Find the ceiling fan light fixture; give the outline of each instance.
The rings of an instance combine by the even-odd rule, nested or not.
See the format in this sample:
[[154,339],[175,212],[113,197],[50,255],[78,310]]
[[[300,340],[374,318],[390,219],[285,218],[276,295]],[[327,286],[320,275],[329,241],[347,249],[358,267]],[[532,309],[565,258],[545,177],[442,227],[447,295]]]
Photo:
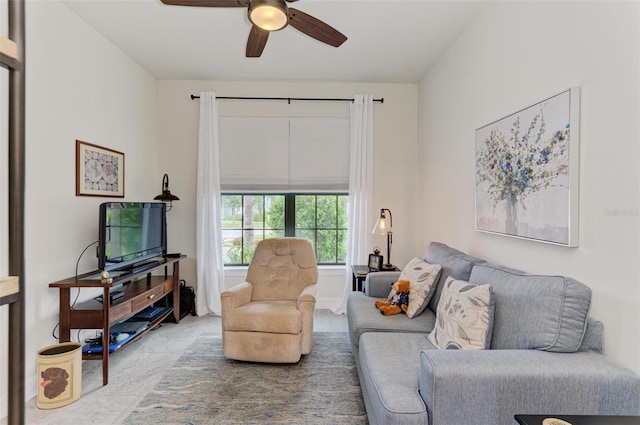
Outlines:
[[288,23],[288,12],[286,4],[284,0],[255,0],[250,2],[248,13],[249,20],[255,25],[260,28],[267,31],[277,31],[283,29]]

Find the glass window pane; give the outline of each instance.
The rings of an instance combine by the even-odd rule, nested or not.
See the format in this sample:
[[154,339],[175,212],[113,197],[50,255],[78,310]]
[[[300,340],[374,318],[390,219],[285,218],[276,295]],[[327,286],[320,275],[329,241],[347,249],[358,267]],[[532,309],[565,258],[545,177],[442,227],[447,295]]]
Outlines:
[[342,195],[338,195],[338,227],[343,229],[347,229],[348,219],[347,221],[348,201],[348,196]]
[[231,231],[223,230],[223,248],[224,262],[231,264],[242,264],[242,242],[241,231],[237,230]]
[[315,250],[315,231],[313,230],[303,230],[297,229],[295,232],[295,237],[300,238],[306,239],[310,241],[314,247]]
[[315,202],[315,195],[299,195],[295,197],[295,229],[314,229],[316,221]]
[[[272,230],[285,230],[285,195],[269,195],[265,197],[265,227],[267,230],[267,234],[271,234]],[[284,235],[283,231],[282,235]]]
[[275,238],[284,237],[285,235],[285,231],[283,230],[269,230],[269,232],[265,234],[265,237],[266,239],[271,238]]
[[328,196],[317,196],[317,205],[318,229],[336,229],[336,196],[334,195]]
[[337,231],[333,230],[318,230],[317,235],[318,233],[316,252],[317,259],[318,263],[336,263],[336,243]]
[[246,229],[254,229],[254,216],[253,212],[255,200],[256,197],[252,195],[244,195],[243,198],[243,227]]
[[237,229],[242,227],[242,195],[222,195],[222,229],[231,228]]
[[338,254],[337,263],[346,263],[347,253],[347,230],[338,230]]
[[250,230],[245,230],[243,233],[243,263],[248,264],[253,256],[254,251],[257,244],[259,240],[255,235],[254,231]]
[[263,229],[264,225],[264,196],[254,196],[253,211],[253,229]]
[[246,229],[252,229],[261,228],[261,213],[262,207],[263,197],[258,195],[244,195],[243,208],[243,227]]

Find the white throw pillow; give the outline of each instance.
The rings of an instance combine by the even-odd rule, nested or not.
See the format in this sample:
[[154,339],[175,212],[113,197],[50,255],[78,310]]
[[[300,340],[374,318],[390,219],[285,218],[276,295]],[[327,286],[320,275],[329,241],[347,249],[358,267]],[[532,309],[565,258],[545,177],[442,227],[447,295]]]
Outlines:
[[494,297],[489,284],[475,285],[448,277],[444,285],[436,314],[436,323],[433,331],[429,334],[428,339],[435,347],[442,349],[486,349],[490,348],[494,311]]
[[436,264],[430,264],[416,257],[411,260],[404,268],[399,276],[398,280],[406,280],[410,281],[409,305],[406,313],[409,318],[415,317],[423,312],[435,291],[435,287],[434,282],[436,282],[441,270],[441,266]]

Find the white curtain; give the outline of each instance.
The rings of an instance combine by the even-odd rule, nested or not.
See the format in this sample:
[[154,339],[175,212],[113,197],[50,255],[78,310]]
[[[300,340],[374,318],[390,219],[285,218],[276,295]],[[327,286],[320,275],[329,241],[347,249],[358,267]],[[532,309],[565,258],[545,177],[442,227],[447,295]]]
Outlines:
[[224,285],[224,274],[222,254],[221,217],[221,203],[219,161],[219,138],[218,107],[215,93],[203,91],[200,95],[200,112],[197,171],[196,208],[197,303],[197,314],[201,316],[207,314],[221,315],[221,289]]
[[346,270],[346,276],[342,299],[339,305],[331,310],[336,314],[345,314],[349,294],[352,289],[352,264],[360,264],[368,259],[368,254],[371,250],[371,244],[372,238],[369,224],[374,212],[372,208],[373,185],[373,95],[356,95],[350,109],[350,153],[349,176],[348,227]]

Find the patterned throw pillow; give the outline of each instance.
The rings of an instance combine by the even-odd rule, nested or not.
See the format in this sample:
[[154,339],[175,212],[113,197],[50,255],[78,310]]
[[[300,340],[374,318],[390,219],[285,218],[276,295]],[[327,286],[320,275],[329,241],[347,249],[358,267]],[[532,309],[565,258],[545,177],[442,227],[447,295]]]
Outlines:
[[397,280],[407,280],[411,282],[409,297],[409,305],[406,313],[409,318],[416,317],[424,311],[435,290],[434,283],[437,279],[441,270],[441,266],[428,263],[416,257],[411,260],[405,267]]
[[489,284],[475,285],[448,277],[444,285],[436,314],[436,323],[433,331],[429,334],[428,339],[435,347],[442,349],[486,349],[490,347],[494,312],[494,297]]

